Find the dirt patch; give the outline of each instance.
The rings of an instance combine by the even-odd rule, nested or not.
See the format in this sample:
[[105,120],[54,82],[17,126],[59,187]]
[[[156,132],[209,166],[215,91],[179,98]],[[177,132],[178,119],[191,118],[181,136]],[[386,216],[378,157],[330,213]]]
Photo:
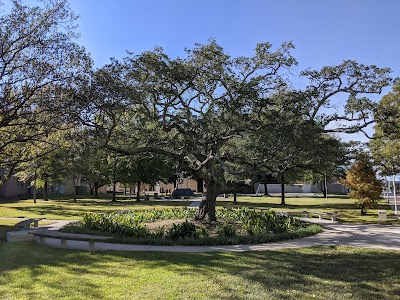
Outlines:
[[[218,235],[217,228],[220,223],[216,222],[215,222],[211,224],[203,222],[196,221],[192,219],[167,219],[165,220],[158,220],[151,222],[143,222],[143,223],[146,227],[146,228],[152,232],[154,232],[163,227],[164,227],[164,231],[168,231],[173,225],[174,224],[179,224],[184,222],[187,220],[187,221],[195,224],[198,228],[202,227],[207,230],[209,236],[216,236]],[[239,234],[240,231],[241,233],[241,228],[240,224],[236,223],[235,222],[235,226]]]
[[[167,219],[165,220],[158,220],[151,222],[143,222],[143,223],[150,231],[154,231],[158,229],[163,227],[166,229],[167,229],[171,228],[173,223],[175,223],[176,224],[185,222],[186,219]],[[193,220],[188,219],[190,220],[187,221],[194,223]]]

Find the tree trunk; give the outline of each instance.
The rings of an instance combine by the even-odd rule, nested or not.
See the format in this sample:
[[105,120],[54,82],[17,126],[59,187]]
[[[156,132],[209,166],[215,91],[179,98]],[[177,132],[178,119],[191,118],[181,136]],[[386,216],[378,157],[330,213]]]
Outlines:
[[127,194],[127,188],[125,183],[124,185],[124,196],[128,195]]
[[93,188],[92,183],[89,183],[89,195],[91,195],[91,197],[94,193],[94,186]]
[[281,205],[286,205],[285,200],[285,187],[284,172],[282,172],[281,175]]
[[112,198],[112,202],[116,202],[116,184],[114,181],[113,186],[113,191]]
[[367,214],[367,210],[364,203],[362,203],[361,206],[361,215],[363,216]]
[[233,197],[234,195],[234,198],[233,203],[236,204],[237,204],[237,194],[235,191]]
[[267,183],[266,181],[264,184],[264,196],[271,196],[268,192],[268,188]]
[[97,200],[98,196],[98,191],[99,185],[96,181],[94,184],[94,198],[96,198]]
[[36,188],[37,190],[36,185],[36,177],[37,177],[36,173],[36,169],[35,168],[34,177],[34,188],[33,199],[34,203],[37,203],[36,194]]
[[76,204],[77,200],[77,187],[74,182],[74,189],[73,200]]
[[323,193],[323,197],[326,198],[327,194],[326,189],[324,184],[322,184],[322,188],[321,188]]
[[328,191],[327,180],[326,173],[324,177],[325,195],[324,195],[327,202],[328,199]]
[[37,199],[35,198],[37,198],[36,195],[37,194],[36,191],[36,186],[34,186],[33,199],[34,203],[37,203]]
[[203,196],[196,215],[195,220],[204,220],[204,219],[209,223],[216,221],[216,210],[215,212],[216,199],[219,193],[217,192],[215,188],[213,188],[211,184],[207,184],[207,191],[205,196]]
[[74,203],[78,202],[77,201],[77,186],[76,182],[75,177],[72,178],[74,187],[73,191],[74,189],[73,198]]
[[141,183],[139,180],[137,183],[137,190],[136,201],[139,202],[140,202],[140,187]]
[[44,201],[48,201],[48,181],[46,177],[44,184]]

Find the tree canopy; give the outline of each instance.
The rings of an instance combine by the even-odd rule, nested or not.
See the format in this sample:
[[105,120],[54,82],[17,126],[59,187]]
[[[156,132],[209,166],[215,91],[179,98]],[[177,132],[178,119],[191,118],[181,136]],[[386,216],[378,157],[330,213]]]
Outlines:
[[384,96],[379,103],[378,109],[376,110],[375,115],[376,122],[374,135],[369,144],[375,164],[379,167],[382,175],[392,175],[400,173],[400,80],[394,86],[392,92]]
[[39,2],[37,6],[28,6],[22,1],[17,0],[12,2],[11,12],[0,15],[0,125],[0,168],[12,171],[21,162],[25,162],[44,154],[54,148],[56,140],[50,137],[53,132],[67,129],[74,124],[72,117],[79,108],[80,104],[73,100],[70,96],[79,83],[86,77],[91,65],[91,61],[83,48],[73,41],[77,36],[74,32],[76,16],[70,9],[67,0],[46,0]]
[[[331,132],[353,132],[361,130],[369,124],[375,104],[364,95],[381,92],[382,88],[390,84],[389,69],[382,69],[375,66],[366,66],[353,61],[346,61],[339,66],[325,67],[318,71],[306,70],[303,74],[311,84],[304,90],[293,90],[287,76],[296,61],[289,52],[294,46],[289,42],[274,51],[269,43],[257,45],[254,55],[249,57],[231,57],[212,39],[208,44],[198,45],[188,50],[185,58],[170,59],[160,48],[137,55],[130,54],[123,62],[114,61],[100,72],[106,74],[113,70],[119,70],[117,78],[96,86],[96,90],[104,90],[104,102],[96,98],[96,119],[92,120],[108,149],[117,153],[129,155],[148,152],[162,154],[178,162],[181,169],[190,173],[194,178],[203,180],[207,188],[207,196],[201,204],[198,217],[214,220],[216,195],[235,189],[238,180],[243,183],[252,181],[244,174],[261,167],[273,168],[278,172],[283,172],[287,169],[322,164],[322,151],[332,149],[337,140],[324,134]],[[348,94],[348,99],[342,113],[329,113],[333,97],[341,93]],[[250,151],[242,151],[234,144],[239,140]],[[253,157],[248,154],[256,152],[256,147],[260,148],[257,155]],[[111,89],[115,92],[111,95],[106,92]],[[121,90],[113,88],[117,86],[124,86]],[[113,79],[112,75],[107,75],[107,79]],[[242,168],[245,161],[248,167]]]

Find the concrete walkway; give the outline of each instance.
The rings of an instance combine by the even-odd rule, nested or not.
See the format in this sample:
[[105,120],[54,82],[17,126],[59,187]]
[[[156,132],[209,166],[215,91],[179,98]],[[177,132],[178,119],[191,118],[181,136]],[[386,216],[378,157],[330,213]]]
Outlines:
[[[343,246],[400,250],[400,226],[378,225],[355,225],[341,224],[325,220],[302,218],[306,221],[311,221],[315,223],[320,223],[324,228],[324,232],[310,237],[274,243],[239,245],[213,246],[162,246],[142,245],[120,244],[97,242],[95,244],[95,251],[113,250],[130,251],[151,251],[174,252],[224,252],[261,251],[308,247],[324,245]],[[67,220],[45,220],[54,223],[50,225],[41,226],[39,230],[57,230],[69,223],[75,221]],[[71,241],[67,242],[67,248],[88,250],[88,241]],[[60,241],[56,239],[47,239],[46,244],[51,246],[60,247]]]
[[[227,251],[231,252],[254,251],[279,250],[283,249],[308,247],[324,245],[344,246],[400,250],[400,227],[377,225],[357,225],[325,224],[323,232],[317,235],[305,238],[275,243],[244,245],[210,246],[160,246],[138,245],[117,244],[103,243],[96,243],[96,250],[114,250],[137,251],[152,251],[175,252],[222,252]],[[82,245],[83,249],[87,249],[87,245]]]

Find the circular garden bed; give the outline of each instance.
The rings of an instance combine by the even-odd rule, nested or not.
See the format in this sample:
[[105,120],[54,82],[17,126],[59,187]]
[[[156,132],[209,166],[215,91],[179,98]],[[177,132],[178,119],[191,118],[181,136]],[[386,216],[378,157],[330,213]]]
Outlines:
[[115,212],[110,214],[98,213],[87,213],[81,222],[71,224],[61,230],[65,232],[113,236],[112,242],[136,244],[163,245],[222,245],[243,244],[264,243],[299,238],[316,234],[322,231],[321,226],[302,221],[296,218],[277,215],[273,212],[260,212],[246,208],[217,210],[216,215],[218,222],[207,223],[194,220],[196,210],[185,208],[174,208],[162,210],[150,210]]

